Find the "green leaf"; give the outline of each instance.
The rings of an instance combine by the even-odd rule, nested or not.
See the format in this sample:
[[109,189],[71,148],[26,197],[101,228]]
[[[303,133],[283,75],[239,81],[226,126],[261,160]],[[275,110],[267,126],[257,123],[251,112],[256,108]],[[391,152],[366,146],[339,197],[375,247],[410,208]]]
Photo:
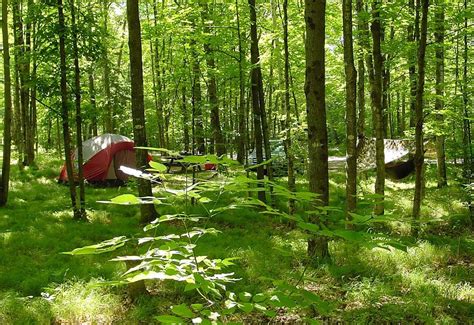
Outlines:
[[194,317],[194,313],[192,312],[190,308],[189,308],[184,304],[179,304],[181,305],[173,306],[171,307],[171,311],[175,314],[182,317],[188,318],[192,318]]
[[99,254],[116,250],[118,248],[123,246],[128,239],[124,236],[120,236],[102,242],[98,244],[93,245],[85,246],[81,248],[77,248],[69,252],[64,252],[61,254],[76,255],[82,255]]
[[242,292],[240,293],[239,294],[239,299],[244,302],[249,302],[251,299],[252,295],[250,293],[246,292]]
[[253,297],[253,301],[257,303],[262,302],[267,299],[266,298],[266,297],[263,293],[259,293],[257,294]]
[[254,305],[252,303],[248,303],[248,302],[246,303],[238,304],[238,308],[245,312],[246,313],[250,313],[254,309]]
[[132,194],[125,194],[112,198],[110,201],[115,204],[131,205],[140,204],[141,202],[139,198]]
[[152,169],[157,171],[160,172],[165,172],[167,169],[167,167],[163,164],[157,162],[151,161],[149,161],[149,164]]
[[198,311],[202,310],[204,306],[203,304],[191,304],[191,308],[195,311],[197,312]]
[[161,315],[154,318],[162,323],[169,324],[185,324],[185,321],[182,319],[178,317],[170,315]]
[[302,222],[298,222],[297,225],[302,229],[307,230],[314,233],[318,233],[320,229],[318,225],[312,223]]

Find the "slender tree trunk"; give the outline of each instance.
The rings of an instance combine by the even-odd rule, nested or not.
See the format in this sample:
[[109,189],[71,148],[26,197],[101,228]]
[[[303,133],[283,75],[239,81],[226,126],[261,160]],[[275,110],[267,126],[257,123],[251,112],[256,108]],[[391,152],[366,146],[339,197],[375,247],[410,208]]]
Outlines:
[[[196,48],[196,41],[193,37],[191,40],[192,71],[192,99],[193,121],[193,128],[194,132],[193,141],[193,154],[195,153],[194,150],[196,150],[198,154],[204,154],[205,152],[204,126],[203,123],[204,123],[202,111],[202,105],[201,82],[200,83],[201,71],[200,64],[198,54]],[[195,24],[193,21],[193,28],[195,31]]]
[[409,64],[409,75],[411,88],[410,89],[410,127],[415,127],[415,116],[416,96],[417,86],[416,63],[416,43],[419,39],[419,0],[409,0],[409,6],[412,16],[414,13],[414,21],[412,26],[411,23],[408,27],[408,42],[411,43],[408,60]]
[[435,15],[436,24],[435,22],[436,62],[436,95],[435,108],[438,112],[437,117],[438,126],[440,131],[436,136],[437,173],[437,178],[438,188],[441,188],[447,185],[446,165],[445,156],[445,139],[443,123],[444,125],[444,117],[442,111],[444,108],[444,5],[445,7],[444,0],[438,0]]
[[[357,87],[357,104],[358,108],[357,127],[357,136],[359,141],[363,141],[365,134],[365,77],[364,54],[364,45],[363,39],[359,41],[358,59],[357,76],[358,74]],[[363,0],[356,0],[357,22],[357,29],[360,35],[359,37],[362,38],[363,36],[365,26],[364,19],[362,16],[364,11],[363,6]],[[367,30],[365,33],[367,34]]]
[[80,213],[77,202],[76,193],[75,177],[74,172],[72,159],[71,140],[69,125],[68,100],[67,87],[67,75],[66,56],[65,39],[66,29],[63,8],[63,4],[62,0],[58,0],[59,36],[60,67],[60,74],[61,110],[63,133],[64,147],[66,166],[70,195],[74,218],[80,218]]
[[[326,118],[325,85],[325,16],[326,0],[305,0],[305,16],[306,30],[305,51],[306,61],[305,84],[305,90],[307,113],[308,135],[309,179],[309,190],[319,195],[318,199],[314,202],[316,206],[325,206],[329,205],[328,149],[328,140]],[[311,237],[308,241],[308,254],[310,257],[317,258],[324,261],[330,258],[328,244],[328,238],[323,236]],[[320,216],[314,216],[312,221],[316,223],[324,222],[325,215]]]
[[242,164],[244,163],[246,155],[247,145],[246,147],[247,139],[247,130],[245,102],[245,86],[243,66],[244,55],[243,51],[241,30],[240,28],[240,24],[239,5],[238,0],[235,0],[236,12],[236,20],[238,37],[239,65],[239,103],[238,116],[239,116],[237,148],[237,160]]
[[74,93],[75,97],[76,119],[76,135],[77,161],[78,171],[79,193],[79,206],[80,210],[79,217],[82,219],[86,219],[85,200],[85,189],[83,167],[83,157],[82,134],[81,90],[80,77],[79,55],[78,46],[78,34],[76,22],[75,7],[74,0],[70,0],[71,11],[72,33],[74,64],[75,84]]
[[[143,77],[142,54],[141,34],[138,5],[138,0],[127,0],[127,15],[129,40],[128,38],[130,62],[131,92],[131,99],[133,130],[135,145],[142,147],[147,147],[147,140],[145,124],[144,103]],[[155,219],[157,215],[154,205],[150,204],[141,204],[141,214],[140,223],[147,223]],[[141,197],[148,197],[152,196],[152,191],[150,181],[139,178],[138,183],[138,192]],[[141,149],[135,151],[137,166],[142,169],[148,165],[148,154],[146,150]]]
[[103,6],[104,26],[103,24],[104,32],[104,37],[103,42],[104,46],[103,51],[103,55],[102,57],[104,66],[103,67],[104,91],[105,99],[105,115],[104,124],[106,133],[114,133],[113,116],[113,110],[111,100],[112,97],[110,85],[110,64],[108,56],[108,45],[107,47],[109,12],[109,0],[103,0]]
[[[464,61],[463,68],[463,82],[462,86],[463,102],[463,146],[464,148],[463,152],[464,174],[467,184],[472,184],[472,179],[474,174],[473,147],[471,133],[471,128],[469,108],[468,69],[468,19],[467,14],[464,17],[464,35],[463,40],[464,44],[463,61]],[[470,212],[471,222],[472,223],[474,219],[474,207],[472,203],[472,190],[469,191],[467,203]],[[468,1],[464,0],[464,12],[468,13]]]
[[[250,33],[251,39],[251,62],[252,66],[251,73],[251,90],[252,104],[254,128],[254,136],[257,164],[261,164],[263,161],[263,142],[264,144],[263,127],[264,122],[263,120],[259,86],[259,77],[261,77],[258,72],[260,70],[259,61],[258,41],[257,32],[256,19],[255,0],[250,0],[248,1],[250,12],[250,24],[251,29]],[[267,201],[262,182],[257,185],[261,188],[258,194],[258,198],[262,201]],[[257,166],[257,180],[264,180],[264,166]]]
[[[285,90],[285,95],[284,97],[286,120],[285,126],[286,130],[286,152],[288,167],[288,190],[292,192],[296,192],[296,187],[294,167],[294,156],[292,147],[291,128],[292,125],[291,120],[290,95],[290,81],[289,68],[290,70],[289,61],[288,30],[288,0],[283,0],[283,30],[284,52],[284,68]],[[294,214],[295,210],[295,202],[291,197],[288,201],[288,210],[290,215]]]
[[189,142],[190,144],[189,133],[189,114],[187,108],[186,92],[186,88],[185,83],[183,83],[182,88],[182,107],[183,129],[183,133],[184,151],[188,153],[189,151],[190,153],[190,147]]
[[423,100],[425,76],[425,56],[427,37],[427,26],[428,14],[429,0],[422,0],[422,8],[421,31],[418,53],[418,74],[416,100],[415,119],[415,170],[415,189],[413,205],[413,218],[414,226],[412,230],[414,236],[417,236],[419,231],[419,218],[422,198],[423,172],[424,157],[423,144]]
[[98,112],[96,102],[95,84],[94,79],[93,70],[93,66],[91,66],[89,73],[89,92],[90,102],[92,110],[92,119],[91,123],[92,135],[97,137],[98,133],[97,116]]
[[344,50],[344,61],[346,85],[346,132],[347,136],[346,145],[346,157],[347,161],[346,170],[346,200],[347,204],[346,211],[346,220],[352,220],[350,213],[355,211],[356,207],[356,196],[357,168],[356,145],[357,126],[356,123],[356,108],[357,94],[356,89],[357,75],[354,63],[352,25],[352,0],[343,0],[343,28]]
[[2,32],[3,54],[4,82],[4,105],[5,105],[3,117],[3,147],[2,168],[2,172],[0,176],[0,206],[5,206],[7,202],[9,189],[10,171],[11,149],[12,136],[11,131],[12,113],[13,115],[12,106],[11,84],[10,65],[9,43],[8,22],[8,0],[2,0]]
[[[214,51],[211,45],[211,40],[204,42],[204,49],[206,56],[206,60],[208,71],[208,94],[210,106],[210,113],[212,133],[212,137],[215,149],[215,153],[219,156],[223,155],[226,151],[220,123],[219,108],[217,93],[216,68],[214,55]],[[207,25],[207,20],[209,20],[209,9],[212,15],[212,10],[205,3],[202,17],[204,26],[204,33],[210,35],[211,31]]]
[[382,105],[382,74],[383,62],[381,50],[381,29],[380,14],[381,0],[374,0],[372,7],[372,21],[371,28],[373,43],[374,75],[373,85],[371,91],[371,95],[373,103],[375,118],[375,126],[374,124],[376,143],[376,173],[375,194],[381,196],[375,206],[374,211],[375,215],[380,215],[384,214],[384,197],[385,175],[384,135],[384,125]]
[[[154,77],[156,81],[156,90],[157,94],[156,105],[156,109],[158,128],[158,134],[159,146],[166,147],[165,139],[164,122],[163,108],[163,104],[162,89],[163,91],[162,83],[161,66],[160,62],[159,47],[159,39],[160,38],[156,37],[153,47],[154,65],[155,65],[154,70],[155,70]],[[154,27],[156,30],[158,27],[158,9],[157,0],[154,0],[153,5]]]

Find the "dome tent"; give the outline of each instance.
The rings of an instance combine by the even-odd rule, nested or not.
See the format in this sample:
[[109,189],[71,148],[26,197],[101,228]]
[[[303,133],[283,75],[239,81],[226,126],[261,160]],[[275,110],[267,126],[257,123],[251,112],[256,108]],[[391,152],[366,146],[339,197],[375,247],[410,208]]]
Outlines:
[[[108,183],[123,182],[128,179],[128,175],[119,170],[120,166],[124,166],[136,168],[136,164],[133,140],[121,135],[113,134],[104,134],[92,138],[83,142],[83,165],[84,179],[92,183]],[[61,182],[69,181],[65,164],[61,170],[58,181]],[[77,148],[73,153],[72,157],[75,162],[75,168],[77,171]]]

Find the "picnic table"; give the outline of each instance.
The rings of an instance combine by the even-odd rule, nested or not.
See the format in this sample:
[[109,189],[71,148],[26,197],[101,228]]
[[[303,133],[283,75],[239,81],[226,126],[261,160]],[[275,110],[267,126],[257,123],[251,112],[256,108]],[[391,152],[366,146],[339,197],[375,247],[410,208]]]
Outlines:
[[[187,168],[191,166],[191,165],[196,166],[196,165],[193,164],[188,162],[183,161],[183,159],[185,155],[175,155],[171,156],[160,156],[161,162],[163,165],[167,166],[167,173],[170,173],[172,167],[179,167],[181,168],[180,172],[186,172]],[[197,165],[198,172],[199,171],[201,171],[201,166]]]

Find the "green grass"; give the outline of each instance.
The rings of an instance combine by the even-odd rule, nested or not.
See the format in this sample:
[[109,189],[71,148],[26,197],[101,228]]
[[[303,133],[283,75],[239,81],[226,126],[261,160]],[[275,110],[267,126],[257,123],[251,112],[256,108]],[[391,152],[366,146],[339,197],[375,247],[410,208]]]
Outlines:
[[[89,222],[73,221],[69,206],[68,188],[55,182],[62,161],[42,153],[38,162],[38,169],[28,169],[22,172],[13,167],[11,196],[8,206],[0,209],[0,324],[98,323],[152,323],[154,316],[169,312],[170,305],[197,300],[192,294],[183,292],[183,286],[173,283],[147,283],[152,295],[140,299],[132,304],[126,297],[124,288],[97,286],[99,279],[114,279],[125,270],[124,265],[108,261],[118,253],[87,256],[69,256],[60,253],[121,235],[134,236],[143,234],[138,223],[138,207],[103,205],[95,201],[109,199],[120,194],[136,192],[133,188],[87,188]],[[474,243],[470,221],[463,203],[463,192],[452,177],[458,170],[450,169],[450,187],[440,190],[435,187],[433,166],[429,166],[427,172],[427,188],[422,211],[423,225],[420,239],[416,241],[409,236],[411,206],[413,191],[413,178],[397,182],[387,181],[387,211],[397,219],[381,228],[389,235],[410,242],[408,252],[358,247],[342,241],[333,241],[330,246],[333,262],[328,265],[307,269],[301,285],[332,302],[336,309],[325,320],[355,323],[406,322],[431,323],[468,323],[474,319],[473,259]],[[206,222],[206,226],[222,230],[221,235],[204,237],[199,242],[197,254],[214,258],[241,257],[231,269],[242,280],[231,286],[230,290],[256,293],[272,289],[271,278],[295,283],[304,270],[305,234],[282,223],[278,219],[262,215],[255,210],[230,210]],[[345,189],[343,173],[331,173],[331,205],[344,206]],[[359,193],[363,196],[372,193],[373,177],[369,175],[369,179],[359,181]],[[169,206],[160,207],[161,214],[181,211],[182,201],[174,198]],[[171,223],[158,228],[158,235],[183,231],[179,225]],[[180,187],[187,181],[182,176],[169,177],[169,186]],[[361,205],[360,214],[370,214],[370,205]],[[298,179],[298,188],[305,189],[307,185],[304,179]],[[310,314],[317,318],[322,318],[308,310],[301,310],[298,314]],[[224,195],[221,199],[224,204],[235,195]],[[201,209],[192,209],[201,214]]]

